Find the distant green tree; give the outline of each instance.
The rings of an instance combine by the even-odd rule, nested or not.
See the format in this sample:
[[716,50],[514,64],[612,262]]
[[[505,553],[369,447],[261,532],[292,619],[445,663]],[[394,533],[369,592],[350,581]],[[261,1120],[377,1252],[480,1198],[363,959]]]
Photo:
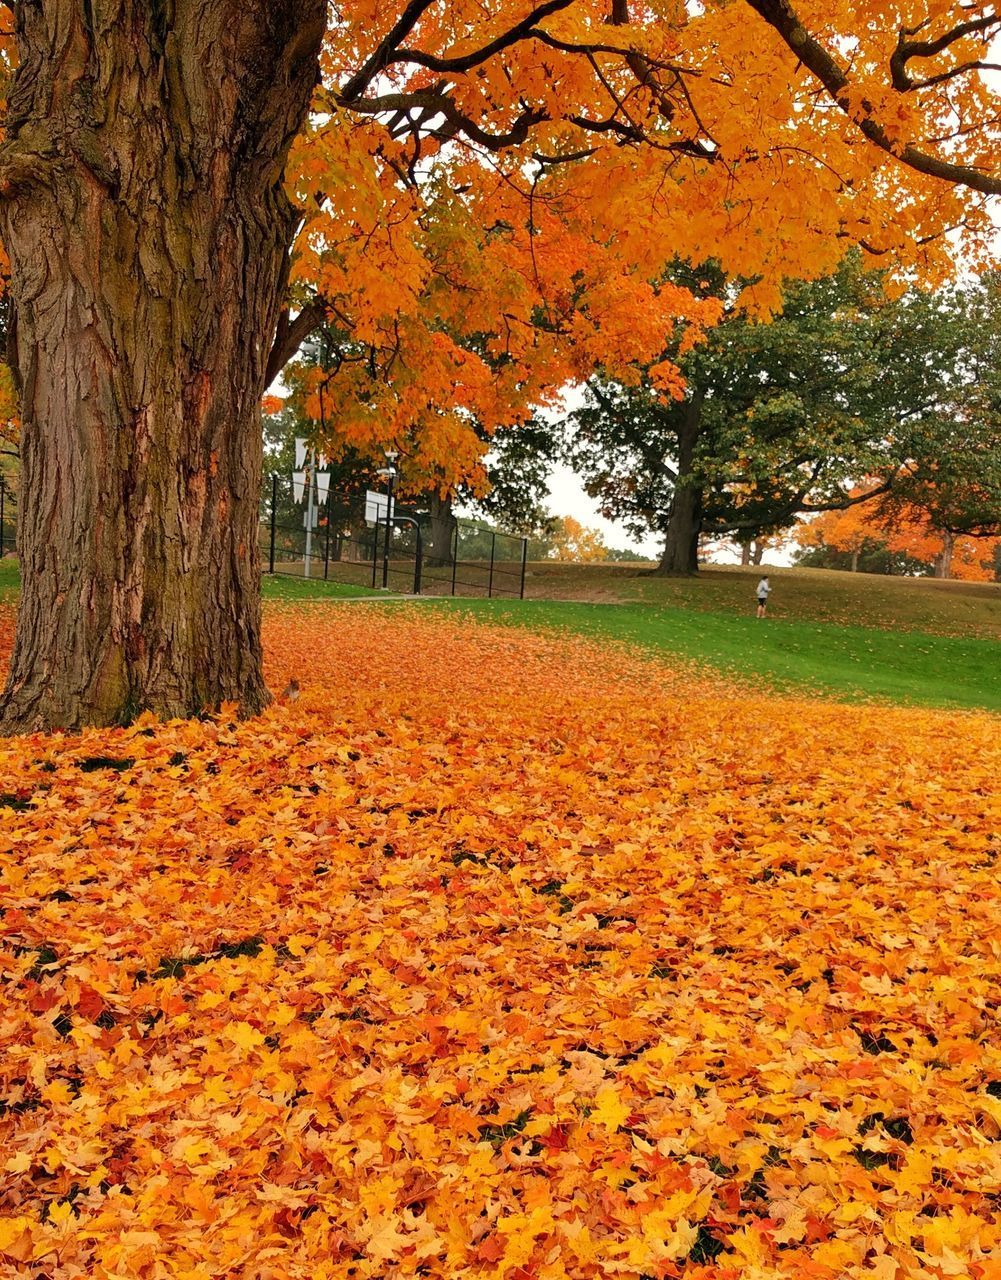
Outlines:
[[560,445],[559,433],[553,424],[540,418],[534,418],[494,435],[486,462],[490,491],[474,504],[483,515],[511,532],[531,536],[536,535],[553,520],[545,506],[549,490],[549,475],[558,457]]
[[[553,426],[538,419],[530,419],[490,436],[490,448],[484,461],[488,492],[475,492],[467,485],[461,484],[443,492],[433,487],[420,497],[416,504],[426,522],[426,544],[429,564],[449,563],[459,527],[455,511],[456,506],[469,511],[492,530],[518,536],[538,537],[550,532],[552,519],[544,507],[550,470],[557,454],[558,438]],[[463,545],[467,546],[472,530],[462,528]],[[487,439],[486,433],[480,429],[481,438]]]
[[880,281],[850,256],[833,277],[787,286],[783,310],[770,324],[755,323],[733,308],[740,287],[711,266],[675,268],[680,282],[722,299],[725,317],[705,342],[686,351],[684,333],[673,334],[664,355],[679,362],[688,384],[683,400],[664,402],[648,369],[638,386],[627,386],[599,372],[587,385],[585,405],[567,419],[568,455],[606,516],[622,519],[637,537],[654,532],[665,537],[661,573],[695,573],[699,537],[732,534],[744,540],[788,527],[798,513],[847,506],[849,483],[864,475],[881,477],[874,491],[889,489],[923,439],[923,426],[962,364],[961,290],[932,295],[914,292],[895,302],[884,298]]
[[606,559],[612,562],[635,563],[649,563],[650,557],[629,548],[606,548]]
[[892,575],[912,577],[933,577],[933,569],[928,564],[902,553],[889,550],[885,543],[873,538],[857,552],[842,551],[822,544],[803,548],[793,552],[793,561],[798,567],[832,569],[878,575]]
[[920,419],[910,431],[911,457],[880,504],[880,516],[889,523],[897,516],[912,518],[915,511],[922,513],[932,528],[953,536],[993,537],[1001,533],[1001,273],[993,272],[964,286],[950,319],[947,342],[956,353],[956,364],[934,410]]

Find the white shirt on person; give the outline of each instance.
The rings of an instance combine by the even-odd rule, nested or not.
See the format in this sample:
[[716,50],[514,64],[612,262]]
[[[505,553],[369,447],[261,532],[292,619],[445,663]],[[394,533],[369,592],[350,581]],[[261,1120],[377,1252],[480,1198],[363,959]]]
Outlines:
[[767,579],[763,577],[759,582],[757,588],[757,597],[766,599],[771,589]]

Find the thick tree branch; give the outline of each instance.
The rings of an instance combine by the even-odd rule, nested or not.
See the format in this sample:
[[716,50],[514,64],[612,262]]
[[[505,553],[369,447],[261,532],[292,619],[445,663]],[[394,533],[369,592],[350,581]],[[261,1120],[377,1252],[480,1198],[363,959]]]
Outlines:
[[1001,71],[1001,64],[998,64],[977,60],[972,62],[964,63],[920,81],[910,81],[907,87],[908,90],[916,90],[929,88],[952,80],[973,71]]
[[906,30],[901,31],[897,47],[890,59],[891,78],[894,88],[902,92],[940,82],[945,78],[959,73],[964,70],[978,68],[987,64],[969,62],[962,67],[919,83],[912,80],[907,70],[907,62],[914,58],[929,58],[935,56],[957,41],[967,36],[982,33],[987,36],[992,27],[1001,27],[1001,14],[991,13],[958,25],[935,40],[916,41],[909,38],[915,32]]
[[[694,108],[682,77],[695,73],[620,45],[598,41],[573,42],[559,38],[537,24],[573,4],[576,0],[546,0],[515,25],[479,48],[459,55],[439,54],[400,45],[429,6],[426,0],[413,0],[367,62],[336,94],[338,105],[366,114],[392,113],[391,131],[395,137],[407,132],[418,133],[438,113],[444,122],[426,131],[442,142],[462,134],[491,152],[522,144],[533,126],[551,118],[544,109],[527,107],[507,131],[494,134],[457,107],[444,84],[416,91],[388,92],[363,96],[380,73],[396,63],[417,66],[446,76],[467,72],[521,41],[536,40],[559,51],[587,57],[616,102],[616,111],[608,121],[596,121],[581,115],[567,115],[565,119],[592,132],[616,132],[624,141],[645,142],[657,148],[702,159],[713,158],[713,150],[697,138],[665,143],[659,142],[630,117],[595,61],[595,54],[613,55],[631,70],[638,84],[653,95],[659,115],[670,122],[677,106],[660,80],[659,72],[670,72],[694,114]],[[619,27],[629,23],[629,14],[626,0],[614,0],[608,22]],[[415,109],[422,114],[417,124],[407,114]],[[624,114],[625,122],[614,117]]]
[[836,60],[803,25],[788,0],[747,0],[748,4],[777,32],[796,56],[820,82],[833,100],[857,126],[870,142],[917,172],[991,195],[1001,194],[1001,175],[988,173],[968,165],[956,164],[929,154],[910,144],[899,146],[892,141],[884,128],[875,117],[872,104],[863,100],[858,111],[850,100],[850,83],[846,73]]
[[749,518],[707,523],[703,526],[703,532],[716,536],[743,531],[758,530],[766,525],[778,527],[789,522],[799,513],[814,514],[845,509],[870,501],[891,491],[900,472],[897,471],[879,486],[853,497],[846,494],[843,500],[812,504],[805,502],[809,486],[792,495],[781,511],[773,514],[773,518],[766,522]]
[[429,130],[437,137],[451,138],[460,131],[476,144],[495,152],[524,143],[533,126],[549,118],[542,109],[532,108],[523,112],[506,133],[494,133],[487,131],[459,110],[450,97],[438,90],[428,90],[423,92],[386,94],[373,98],[362,98],[346,104],[352,110],[367,114],[378,115],[388,111],[406,111],[417,108],[430,112],[426,117],[429,121],[437,114],[443,116],[446,123],[442,128]]
[[322,299],[318,298],[308,303],[292,320],[287,309],[283,310],[280,316],[275,337],[267,364],[265,386],[270,386],[290,361],[296,356],[302,345],[315,330],[322,326],[326,318],[327,309]]
[[338,98],[344,105],[353,105],[355,101],[367,88],[378,72],[395,63],[406,63],[445,73],[464,72],[481,64],[496,54],[526,38],[537,24],[554,13],[570,7],[574,0],[547,0],[514,26],[479,49],[457,56],[437,56],[419,50],[399,47],[401,41],[412,29],[420,15],[430,6],[431,0],[411,0],[400,20],[361,70],[344,85]]
[[899,474],[899,469],[877,487],[843,501],[820,504],[811,504],[802,506],[799,510],[812,514],[835,510],[844,510],[870,501],[891,491]]
[[410,0],[397,22],[356,74],[343,86],[340,97],[343,102],[350,102],[364,92],[372,81],[390,62],[400,43],[411,31],[425,11],[432,6],[435,0]]

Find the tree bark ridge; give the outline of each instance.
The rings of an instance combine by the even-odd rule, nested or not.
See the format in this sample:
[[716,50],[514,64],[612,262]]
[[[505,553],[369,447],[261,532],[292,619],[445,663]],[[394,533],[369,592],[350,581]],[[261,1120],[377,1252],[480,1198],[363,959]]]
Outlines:
[[53,0],[18,7],[19,66],[12,92],[8,140],[0,153],[0,223],[13,268],[12,298],[17,317],[15,362],[22,386],[23,508],[18,528],[23,585],[14,658],[0,708],[0,726],[10,731],[126,722],[147,708],[166,717],[191,715],[232,700],[251,713],[268,702],[261,666],[257,524],[262,461],[259,412],[268,355],[262,336],[276,332],[287,254],[298,219],[281,186],[288,148],[302,124],[314,85],[326,14],[323,0],[178,0],[170,7],[137,0]]

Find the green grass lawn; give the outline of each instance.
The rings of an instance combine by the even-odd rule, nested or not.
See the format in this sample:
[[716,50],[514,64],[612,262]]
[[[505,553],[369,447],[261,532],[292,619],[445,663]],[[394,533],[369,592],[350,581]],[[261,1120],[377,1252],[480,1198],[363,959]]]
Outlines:
[[[939,583],[807,570],[769,570],[774,590],[769,619],[755,619],[753,589],[760,570],[716,567],[694,579],[657,579],[629,567],[532,565],[531,592],[535,596],[547,582],[555,595],[580,595],[594,603],[570,599],[485,600],[473,599],[427,601],[427,607],[468,611],[475,618],[534,628],[554,628],[636,644],[651,650],[697,661],[718,670],[785,690],[810,689],[842,698],[876,697],[915,704],[1001,711],[1001,588],[996,584]],[[364,587],[290,577],[264,577],[265,600],[335,600],[381,594]],[[18,584],[15,561],[0,561],[0,601],[15,602]]]
[[1001,641],[1001,584],[890,577],[813,569],[712,566],[701,571],[697,577],[659,578],[647,567],[632,565],[578,565],[550,562],[530,564],[526,594],[531,598],[641,603],[747,617],[754,613],[754,588],[763,571],[768,572],[773,589],[769,609],[773,619],[822,622],[882,629],[906,629],[967,638],[974,636]]
[[18,566],[16,561],[11,557],[4,557],[0,562],[0,603],[12,603],[16,598],[19,586]]
[[265,600],[306,600],[341,599],[377,596],[382,596],[381,592],[365,586],[313,579],[265,574],[262,580],[262,595]]
[[437,602],[433,607],[464,609],[477,617],[532,628],[550,627],[637,644],[649,649],[697,661],[738,677],[764,681],[773,687],[790,691],[807,688],[841,697],[876,697],[915,704],[1001,710],[1001,643],[989,639],[934,635],[920,630],[886,629],[774,617],[759,621],[752,616],[680,607],[595,604],[530,600],[516,602],[463,600]]

